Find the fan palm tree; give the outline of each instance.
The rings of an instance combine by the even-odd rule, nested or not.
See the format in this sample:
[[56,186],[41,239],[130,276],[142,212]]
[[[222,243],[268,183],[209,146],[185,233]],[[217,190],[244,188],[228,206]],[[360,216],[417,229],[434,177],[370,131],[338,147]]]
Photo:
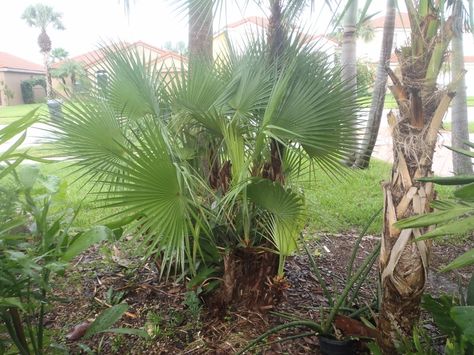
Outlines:
[[439,88],[436,83],[452,34],[452,18],[444,19],[444,2],[434,2],[426,0],[417,1],[405,0],[409,15],[411,31],[411,40],[409,44],[396,51],[401,70],[400,78],[388,69],[393,84],[390,88],[397,102],[399,114],[390,112],[388,116],[393,142],[394,162],[390,181],[383,185],[384,195],[384,224],[380,257],[380,267],[382,283],[382,306],[380,312],[378,325],[381,333],[380,343],[386,353],[394,353],[394,342],[398,334],[410,335],[414,324],[418,320],[420,312],[420,301],[427,278],[430,245],[424,241],[413,241],[426,231],[422,228],[412,228],[401,231],[394,225],[399,219],[429,212],[431,203],[435,195],[432,182],[424,182],[419,179],[431,176],[432,160],[438,131],[447,109],[454,95],[455,82],[445,88]]
[[50,67],[49,63],[50,59],[51,44],[51,40],[46,31],[50,25],[59,30],[63,30],[64,26],[61,20],[62,15],[54,10],[51,6],[40,4],[28,6],[23,13],[22,17],[27,23],[30,26],[39,28],[41,32],[38,38],[38,44],[40,48],[40,51],[43,55],[44,64],[46,73],[46,93],[48,98],[52,98],[52,85],[50,73]]
[[[105,50],[105,68],[110,75],[107,89],[64,106],[64,120],[52,123],[56,127],[59,145],[67,156],[74,158],[74,165],[104,187],[100,194],[103,205],[120,207],[119,215],[133,219],[131,226],[145,256],[160,255],[164,272],[169,272],[175,264],[194,274],[199,274],[204,265],[213,266],[221,273],[223,280],[219,298],[225,304],[243,298],[246,303],[268,304],[273,299],[268,284],[277,285],[283,274],[284,259],[295,250],[297,238],[305,220],[304,196],[297,183],[299,175],[317,166],[331,173],[338,173],[344,168],[339,163],[357,143],[355,133],[357,104],[338,78],[340,71],[323,58],[315,56],[296,39],[282,48],[277,61],[268,61],[268,46],[263,39],[253,44],[242,54],[229,54],[214,64],[205,61],[196,61],[192,70],[163,74],[160,69],[146,65],[140,53],[122,50],[119,45]],[[277,268],[273,271],[275,257]]]
[[[63,84],[65,89],[67,89],[67,84],[66,79],[69,77],[72,90],[72,93],[74,93],[76,88],[78,78],[85,77],[85,71],[81,64],[73,60],[65,60],[58,68],[51,70],[52,77],[60,78]],[[69,90],[66,90],[66,93],[68,93]]]
[[63,48],[53,48],[51,52],[51,56],[53,63],[57,61],[61,61],[65,59],[69,56],[69,53]]

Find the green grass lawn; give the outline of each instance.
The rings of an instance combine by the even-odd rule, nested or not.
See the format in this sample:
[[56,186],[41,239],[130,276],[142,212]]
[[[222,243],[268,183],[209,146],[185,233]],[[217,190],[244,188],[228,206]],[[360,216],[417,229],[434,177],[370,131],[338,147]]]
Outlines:
[[[381,183],[389,179],[392,165],[372,158],[369,169],[353,171],[344,181],[335,181],[322,172],[317,172],[315,181],[306,187],[306,195],[309,207],[309,230],[314,231],[320,231],[332,233],[338,233],[352,230],[360,232],[371,218],[383,206],[383,195]],[[448,198],[452,192],[452,187],[436,186],[439,198]],[[368,233],[380,233],[382,226],[382,215],[380,215],[371,226]]]
[[46,104],[30,104],[26,105],[22,105],[10,106],[0,107],[0,125],[5,125],[15,121],[23,116],[32,110],[39,107],[41,112],[46,111],[47,107]]
[[[369,169],[363,170],[349,171],[350,175],[338,182],[321,171],[316,171],[313,182],[303,184],[308,204],[308,225],[309,231],[314,232],[340,233],[348,231],[361,231],[371,217],[383,205],[383,197],[381,182],[389,178],[391,165],[381,161],[373,159]],[[73,173],[74,169],[70,168],[66,162],[59,162],[48,164],[41,164],[41,172],[46,175],[55,175],[60,177],[65,185],[66,192],[62,197],[61,208],[81,206],[81,211],[76,222],[76,227],[87,227],[96,223],[100,223],[103,218],[115,211],[109,210],[103,210],[95,200],[94,186],[83,179],[78,179],[79,175]],[[377,234],[381,232],[382,220],[381,214],[369,229],[369,233]],[[437,188],[440,198],[447,198],[450,193],[450,188]]]
[[[385,109],[393,109],[397,108],[397,105],[395,99],[392,94],[388,93],[387,94],[385,97],[384,106]],[[467,97],[467,106],[472,107],[470,106],[474,106],[474,96],[469,96],[471,97]],[[369,103],[368,103],[370,106],[370,99],[369,97]]]
[[[447,122],[443,123],[443,128],[448,131],[451,131],[452,129],[452,123],[450,122]],[[474,122],[472,121],[470,122],[468,122],[468,127],[469,133],[474,133]]]
[[60,200],[57,205],[57,209],[76,208],[80,207],[80,211],[75,221],[74,226],[81,228],[86,228],[98,224],[105,223],[103,219],[111,214],[115,211],[111,209],[104,209],[97,201],[97,195],[95,194],[98,190],[93,183],[89,183],[86,178],[81,178],[80,174],[74,172],[75,168],[70,167],[70,164],[66,162],[54,162],[56,163],[40,164],[41,173],[45,175],[52,175],[60,177],[64,189],[64,193],[60,194]]

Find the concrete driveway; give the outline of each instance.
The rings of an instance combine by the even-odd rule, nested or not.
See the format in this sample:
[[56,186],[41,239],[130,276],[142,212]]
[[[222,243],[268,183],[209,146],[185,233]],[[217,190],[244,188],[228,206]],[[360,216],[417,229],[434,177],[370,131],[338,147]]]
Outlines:
[[[444,146],[451,146],[451,132],[445,131],[440,131],[433,160],[433,170],[436,176],[448,176],[453,175],[452,170],[453,170],[452,163],[452,151]],[[389,130],[387,119],[387,115],[390,110],[384,110],[382,117],[381,126],[374,150],[373,157],[388,162],[393,162],[392,139]],[[474,120],[474,107],[469,107],[468,114],[470,120]],[[449,111],[444,121],[447,122],[451,120],[450,111]],[[470,141],[474,141],[474,134],[470,134]]]

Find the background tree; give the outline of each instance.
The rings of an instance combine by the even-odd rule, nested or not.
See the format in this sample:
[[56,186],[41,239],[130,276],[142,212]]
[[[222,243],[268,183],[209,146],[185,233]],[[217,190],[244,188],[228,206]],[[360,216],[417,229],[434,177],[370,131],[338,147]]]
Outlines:
[[[64,61],[58,68],[51,70],[51,76],[61,79],[62,82],[67,95],[69,96],[72,94],[74,94],[77,88],[78,80],[84,77],[86,73],[84,69],[81,64],[73,60],[68,59]],[[69,90],[67,82],[68,77],[71,85],[71,91]]]
[[443,118],[455,93],[455,83],[450,84],[447,88],[437,88],[437,81],[452,35],[452,17],[444,19],[444,2],[436,3],[426,0],[421,0],[415,3],[411,0],[405,0],[410,20],[411,36],[410,43],[396,51],[400,65],[401,76],[396,75],[387,67],[393,84],[390,88],[397,102],[398,114],[390,112],[388,118],[393,144],[394,160],[390,181],[383,185],[384,195],[384,223],[380,256],[380,267],[382,287],[382,301],[379,317],[378,326],[381,335],[379,341],[386,354],[395,354],[394,344],[398,336],[411,336],[414,323],[418,321],[420,313],[420,303],[427,278],[430,244],[414,239],[427,231],[423,228],[411,228],[400,231],[394,224],[400,219],[426,213],[431,210],[430,205],[435,196],[433,184],[419,179],[432,176],[432,161],[438,132]]
[[58,12],[54,11],[51,6],[40,4],[31,5],[26,8],[22,16],[29,26],[35,27],[40,29],[40,34],[38,37],[38,44],[40,48],[40,51],[43,55],[44,64],[46,73],[46,91],[48,99],[52,98],[52,85],[50,71],[50,64],[51,40],[46,31],[50,24],[54,29],[63,30],[64,26],[61,20],[62,15]]
[[[467,149],[465,142],[469,141],[469,133],[467,107],[466,89],[466,85],[463,73],[465,71],[464,64],[463,35],[464,19],[466,18],[462,0],[455,0],[453,14],[454,15],[451,60],[452,78],[461,78],[458,82],[456,89],[456,95],[453,100],[452,109],[452,144],[453,148],[462,149]],[[472,174],[472,160],[470,156],[455,153],[453,150],[452,154],[453,164],[453,170],[456,175]]]
[[61,47],[52,49],[51,54],[51,56],[53,63],[61,61],[65,59],[69,56],[69,53],[63,48],[59,48]]
[[381,51],[377,67],[376,76],[369,115],[365,132],[362,142],[362,146],[356,158],[355,167],[364,169],[369,167],[370,159],[377,139],[385,101],[387,78],[388,78],[387,69],[389,66],[393,43],[395,23],[396,11],[395,4],[397,0],[387,0],[385,18]]
[[186,45],[184,41],[179,41],[175,43],[174,43],[170,41],[166,41],[163,45],[163,48],[166,49],[177,52],[183,55],[187,55],[188,50]]

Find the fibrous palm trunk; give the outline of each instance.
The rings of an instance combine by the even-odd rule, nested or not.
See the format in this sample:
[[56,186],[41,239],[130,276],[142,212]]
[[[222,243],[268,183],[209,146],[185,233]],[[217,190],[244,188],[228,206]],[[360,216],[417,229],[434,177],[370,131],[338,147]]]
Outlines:
[[[463,76],[459,81],[456,90],[456,96],[453,101],[452,110],[452,147],[460,149],[466,149],[464,142],[469,141],[469,136],[466,93],[466,84]],[[452,77],[456,78],[463,75],[461,74],[465,71],[464,66],[463,35],[462,30],[462,1],[458,0],[455,4],[454,11],[455,15],[454,34],[452,41]],[[453,151],[453,170],[456,175],[467,174],[473,174],[471,158],[467,155],[459,154]]]
[[[398,230],[393,224],[400,219],[429,212],[430,204],[435,197],[432,183],[419,182],[418,178],[431,176],[432,161],[438,132],[441,122],[454,95],[452,84],[442,91],[436,87],[436,81],[446,49],[450,39],[450,21],[448,20],[441,35],[431,35],[432,42],[417,36],[412,24],[412,42],[410,47],[405,47],[397,52],[401,70],[401,79],[389,70],[393,84],[390,88],[397,101],[399,111],[398,116],[390,111],[388,118],[392,136],[394,161],[390,181],[384,184],[384,224],[380,257],[380,267],[382,286],[382,306],[380,312],[378,326],[380,333],[379,342],[386,354],[395,353],[394,343],[399,336],[410,336],[414,325],[420,315],[420,302],[427,278],[430,244],[423,241],[414,241],[426,231],[420,228]],[[431,18],[435,21],[435,17],[427,14],[427,29]]]
[[213,0],[201,1],[189,0],[189,27],[188,38],[189,54],[190,58],[194,58],[198,57],[207,60],[212,61],[213,55]]
[[396,8],[395,10],[395,0],[387,0],[385,20],[384,24],[382,46],[378,63],[371,106],[366,129],[362,143],[362,146],[354,164],[356,168],[365,169],[369,167],[370,160],[377,138],[383,111],[386,91],[387,78],[388,76],[386,68],[389,66],[392,49],[394,33]]

